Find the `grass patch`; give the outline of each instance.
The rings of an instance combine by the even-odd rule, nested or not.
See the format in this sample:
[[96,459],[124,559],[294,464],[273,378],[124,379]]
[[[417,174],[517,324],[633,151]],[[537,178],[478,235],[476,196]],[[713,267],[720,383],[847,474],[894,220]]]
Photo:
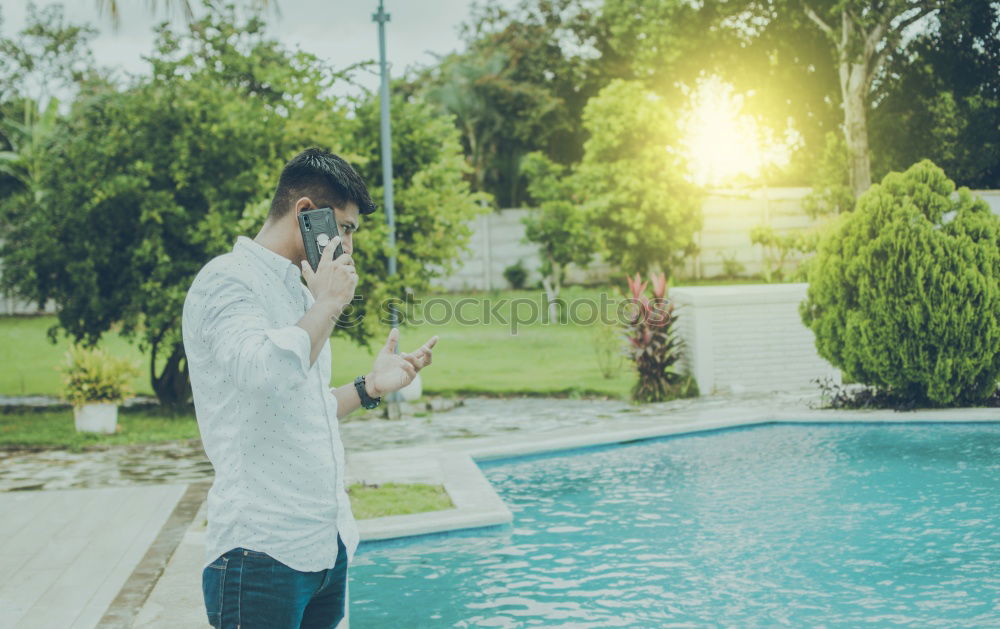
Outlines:
[[199,432],[193,411],[181,412],[175,415],[160,409],[119,409],[118,431],[113,434],[78,433],[75,429],[73,410],[10,413],[0,414],[0,448],[65,448],[75,452],[91,447],[143,443],[153,443],[198,438]]
[[[601,373],[594,344],[604,324],[598,310],[606,320],[617,320],[616,304],[623,299],[618,287],[570,287],[564,289],[561,297],[574,317],[568,322],[544,322],[542,315],[546,308],[543,290],[503,291],[426,295],[406,314],[417,315],[420,320],[402,328],[401,350],[414,350],[434,334],[440,337],[432,366],[423,373],[424,391],[437,394],[592,396],[627,398],[636,378],[631,364],[624,360],[607,379]],[[54,345],[46,338],[46,330],[57,322],[54,316],[33,317],[0,317],[0,395],[60,395],[61,377],[55,368],[62,364],[69,341],[63,337]],[[351,381],[356,375],[369,372],[376,351],[383,345],[384,335],[373,339],[371,348],[358,347],[339,330],[331,338],[333,385]],[[144,372],[132,382],[133,389],[140,394],[152,394],[148,373],[148,357],[114,332],[106,334],[103,343],[109,353],[134,360]],[[714,285],[756,283],[760,280],[705,280],[682,285]]]
[[[630,365],[625,361],[610,379],[601,374],[594,345],[600,322],[588,312],[588,303],[600,305],[602,292],[610,299],[620,299],[616,293],[593,288],[569,287],[562,292],[567,304],[577,304],[575,322],[545,322],[533,315],[544,309],[543,291],[511,291],[430,296],[423,299],[423,321],[402,329],[401,350],[413,350],[435,334],[441,338],[434,352],[434,364],[422,374],[424,390],[429,393],[451,395],[457,394],[570,396],[589,395],[627,398],[635,378]],[[335,334],[332,341],[334,381],[346,381],[370,368],[375,353],[381,346],[381,339],[376,339],[371,350],[357,347],[344,337]],[[460,321],[453,315],[460,309],[465,322]]]
[[[584,302],[600,303],[602,292],[608,300],[621,298],[617,292],[595,288],[567,287],[562,294],[567,303],[578,303],[576,323],[545,323],[536,316],[532,322],[514,322],[515,314],[522,321],[543,308],[544,296],[541,290],[434,295],[423,298],[421,303],[429,306],[422,321],[402,328],[401,348],[405,351],[415,349],[433,335],[441,336],[435,351],[434,365],[423,373],[423,387],[428,393],[505,395],[522,394],[547,395],[593,395],[626,398],[635,378],[627,362],[609,379],[601,375],[593,342],[599,324]],[[62,338],[53,346],[44,332],[57,321],[54,316],[33,317],[0,317],[0,395],[60,395],[61,377],[56,368],[62,363],[70,342]],[[373,339],[371,348],[359,347],[338,330],[331,339],[333,384],[341,384],[370,369],[376,351],[382,346],[385,337]],[[148,358],[115,333],[107,333],[103,342],[109,353],[135,360],[144,373],[132,382],[133,389],[139,394],[152,394],[148,376]],[[466,323],[453,316],[459,306]]]
[[394,515],[402,515],[449,509],[455,507],[443,486],[439,485],[386,483],[381,485],[355,484],[350,486],[347,491],[351,501],[352,509],[356,519],[366,519]]
[[[61,336],[54,345],[46,335],[47,330],[58,322],[56,316],[49,315],[35,317],[13,316],[0,316],[0,394],[9,396],[42,395],[59,396],[62,388],[62,376],[57,370],[65,361],[65,355],[71,344],[69,340]],[[116,333],[107,333],[102,342],[109,354],[131,360],[139,367],[140,373],[131,383],[134,392],[151,396],[152,390],[148,372],[148,358]]]

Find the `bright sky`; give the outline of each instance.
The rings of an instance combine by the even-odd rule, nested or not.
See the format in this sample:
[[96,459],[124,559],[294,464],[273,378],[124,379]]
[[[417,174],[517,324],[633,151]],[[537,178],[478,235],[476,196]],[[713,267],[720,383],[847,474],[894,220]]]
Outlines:
[[[281,15],[276,17],[270,8],[266,14],[271,34],[291,49],[300,48],[327,60],[335,67],[343,67],[357,62],[378,59],[377,25],[370,18],[377,8],[377,0],[277,0]],[[468,0],[385,0],[386,10],[392,16],[387,25],[387,50],[393,77],[408,66],[433,64],[434,54],[444,54],[461,48],[457,26],[468,17],[472,2]],[[146,72],[147,66],[140,56],[150,52],[153,44],[152,27],[167,17],[161,0],[159,11],[151,11],[148,0],[118,0],[122,21],[117,32],[112,28],[109,15],[99,15],[97,0],[66,0],[63,4],[67,20],[73,23],[90,23],[101,31],[91,43],[98,64],[133,73]],[[0,31],[11,36],[24,26],[28,3],[24,0],[0,0],[3,18]],[[378,74],[361,73],[354,78],[370,89],[378,88]],[[39,8],[55,3],[45,0],[34,0]],[[517,4],[516,0],[503,0],[502,5],[513,6]],[[183,21],[176,10],[173,17],[179,25]],[[197,9],[201,2],[192,0],[191,4]]]

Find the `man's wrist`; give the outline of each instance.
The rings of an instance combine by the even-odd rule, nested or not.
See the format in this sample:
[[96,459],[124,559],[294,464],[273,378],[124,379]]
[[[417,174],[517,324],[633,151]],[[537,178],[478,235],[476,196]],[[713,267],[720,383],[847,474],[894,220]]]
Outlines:
[[374,373],[369,373],[365,375],[365,389],[367,394],[372,398],[377,398],[381,397],[381,393],[377,390],[374,384]]
[[346,305],[339,302],[333,299],[324,299],[326,300],[316,302],[316,306],[320,308],[327,318],[336,319],[341,315]]

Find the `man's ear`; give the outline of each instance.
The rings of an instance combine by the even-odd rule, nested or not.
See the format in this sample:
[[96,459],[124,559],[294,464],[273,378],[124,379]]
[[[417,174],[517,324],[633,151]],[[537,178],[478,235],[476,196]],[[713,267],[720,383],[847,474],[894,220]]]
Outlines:
[[303,196],[298,199],[295,203],[294,208],[294,216],[296,219],[301,212],[306,210],[315,209],[316,207],[312,200],[308,197]]

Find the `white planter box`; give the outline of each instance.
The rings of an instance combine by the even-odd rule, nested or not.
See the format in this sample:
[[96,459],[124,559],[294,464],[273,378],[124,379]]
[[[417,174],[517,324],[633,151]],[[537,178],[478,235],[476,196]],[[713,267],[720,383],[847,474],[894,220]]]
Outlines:
[[117,423],[118,405],[113,403],[90,403],[82,406],[74,407],[75,427],[78,432],[93,432],[110,434],[116,432]]
[[682,363],[694,376],[702,394],[783,391],[817,388],[814,379],[828,377],[840,384],[840,372],[817,354],[813,332],[801,322],[798,309],[806,294],[808,283],[749,285],[671,288],[670,297],[677,306],[679,335],[685,347]]

